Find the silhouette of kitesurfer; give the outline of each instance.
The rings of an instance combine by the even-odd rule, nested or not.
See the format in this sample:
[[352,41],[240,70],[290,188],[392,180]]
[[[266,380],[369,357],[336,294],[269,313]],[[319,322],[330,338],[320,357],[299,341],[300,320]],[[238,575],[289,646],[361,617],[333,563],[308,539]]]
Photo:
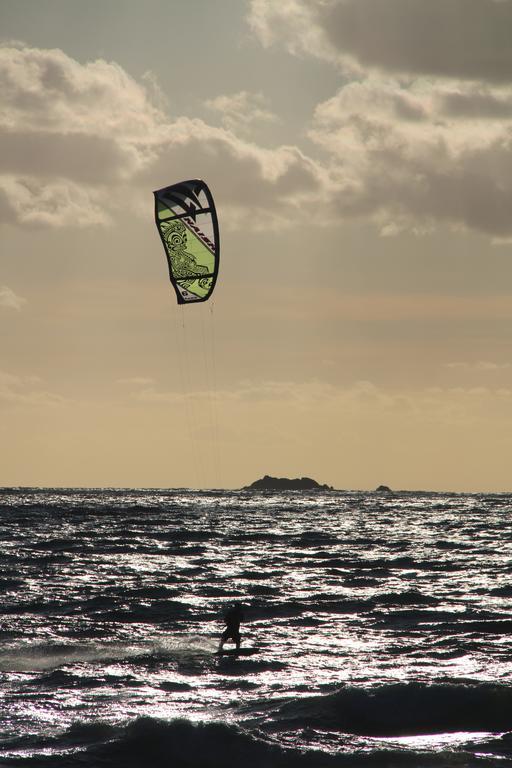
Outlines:
[[231,639],[236,645],[237,651],[240,647],[241,640],[240,629],[240,624],[244,617],[241,603],[236,603],[233,607],[226,612],[224,616],[224,620],[226,627],[220,639],[219,650],[222,650],[225,642]]

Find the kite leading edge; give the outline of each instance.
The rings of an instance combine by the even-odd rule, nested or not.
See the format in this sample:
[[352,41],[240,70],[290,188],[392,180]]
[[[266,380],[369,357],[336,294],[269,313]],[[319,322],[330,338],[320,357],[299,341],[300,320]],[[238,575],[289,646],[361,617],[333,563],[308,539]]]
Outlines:
[[175,289],[178,303],[182,304],[205,301],[209,299],[214,289],[217,277],[219,264],[219,235],[218,222],[213,198],[209,189],[204,181],[195,179],[186,181],[155,191],[155,220],[168,260],[170,280]]

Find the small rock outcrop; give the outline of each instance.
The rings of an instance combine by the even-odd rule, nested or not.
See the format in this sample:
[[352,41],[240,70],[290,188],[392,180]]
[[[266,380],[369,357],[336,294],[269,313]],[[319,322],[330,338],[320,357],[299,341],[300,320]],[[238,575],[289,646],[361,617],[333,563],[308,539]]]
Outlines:
[[297,478],[292,479],[288,478],[279,478],[266,475],[262,478],[255,481],[250,485],[245,487],[244,490],[267,490],[284,491],[288,490],[297,491],[301,491],[320,490],[324,491],[333,490],[331,486],[325,485],[321,485],[311,478],[307,477]]
[[393,491],[388,486],[384,485],[379,485],[375,490],[375,492],[386,493],[392,493]]

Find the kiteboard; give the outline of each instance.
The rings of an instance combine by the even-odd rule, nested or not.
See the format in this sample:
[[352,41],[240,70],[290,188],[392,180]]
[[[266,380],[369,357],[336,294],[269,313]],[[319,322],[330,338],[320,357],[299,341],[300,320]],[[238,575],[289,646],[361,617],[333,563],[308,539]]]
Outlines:
[[227,649],[217,650],[214,655],[223,656],[229,656],[233,657],[244,656],[250,656],[258,653],[258,648],[242,648],[236,649]]

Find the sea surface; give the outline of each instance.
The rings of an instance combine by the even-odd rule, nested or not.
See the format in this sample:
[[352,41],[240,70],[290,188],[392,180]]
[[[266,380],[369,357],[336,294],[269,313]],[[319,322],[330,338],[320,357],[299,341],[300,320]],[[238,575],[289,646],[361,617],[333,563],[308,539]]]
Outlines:
[[[512,766],[512,495],[386,494],[354,492],[276,493],[173,490],[0,489],[0,766],[161,766],[270,768],[356,766]],[[225,610],[238,601],[245,605],[242,646],[258,649],[256,655],[236,658],[215,656]]]

